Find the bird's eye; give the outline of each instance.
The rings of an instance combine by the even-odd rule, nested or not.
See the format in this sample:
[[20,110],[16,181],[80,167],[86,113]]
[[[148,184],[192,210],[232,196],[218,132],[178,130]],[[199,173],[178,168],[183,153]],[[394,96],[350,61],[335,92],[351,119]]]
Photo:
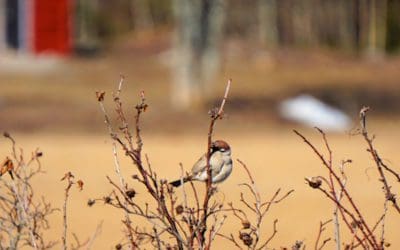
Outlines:
[[223,148],[218,149],[222,152],[223,152],[227,151]]

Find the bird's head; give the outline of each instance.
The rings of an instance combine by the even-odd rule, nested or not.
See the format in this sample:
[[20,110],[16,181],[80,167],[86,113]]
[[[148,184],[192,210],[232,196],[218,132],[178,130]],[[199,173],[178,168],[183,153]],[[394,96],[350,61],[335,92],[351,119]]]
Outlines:
[[211,149],[213,153],[214,152],[219,151],[223,153],[224,152],[230,152],[230,147],[228,143],[222,140],[218,140],[214,141],[211,145]]

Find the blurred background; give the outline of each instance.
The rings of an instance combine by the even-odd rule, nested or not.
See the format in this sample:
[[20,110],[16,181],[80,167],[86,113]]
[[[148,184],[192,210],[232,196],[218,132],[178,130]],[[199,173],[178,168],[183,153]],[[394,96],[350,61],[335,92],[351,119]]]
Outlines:
[[[103,176],[113,173],[111,147],[95,95],[95,91],[106,91],[106,103],[112,113],[111,92],[116,88],[121,74],[125,76],[123,95],[128,110],[132,113],[143,89],[150,107],[143,120],[146,152],[167,178],[174,178],[179,161],[188,169],[205,148],[209,109],[219,103],[228,78],[234,79],[226,108],[227,118],[217,124],[216,136],[231,142],[234,154],[259,173],[264,173],[260,189],[266,196],[278,187],[297,189],[295,197],[276,215],[282,218],[282,237],[275,242],[277,247],[299,239],[312,241],[319,221],[331,216],[329,203],[319,204],[315,199],[323,199],[304,186],[303,177],[321,171],[317,162],[291,131],[292,128],[304,129],[309,136],[316,136],[308,127],[318,126],[330,132],[338,152],[337,162],[345,158],[358,157],[356,182],[352,184],[366,207],[376,208],[376,202],[383,198],[379,188],[366,191],[360,188],[372,184],[364,172],[371,164],[361,141],[347,135],[358,125],[358,113],[363,104],[371,107],[371,129],[377,134],[379,146],[393,165],[398,166],[400,159],[396,150],[399,139],[400,91],[400,0],[201,0],[0,0],[0,129],[18,135],[16,139],[29,150],[39,146],[45,152],[44,167],[48,172],[37,185],[55,204],[61,204],[62,184],[58,181],[68,169],[87,182],[87,193],[78,195],[74,207],[81,213],[73,215],[72,229],[86,235],[110,210],[86,210],[85,199],[111,190]],[[121,230],[120,221],[104,218],[107,230]],[[107,249],[120,239],[109,237],[98,242]],[[235,189],[240,179],[238,171],[234,178],[224,187],[228,190]],[[388,235],[394,235],[400,224],[391,220]],[[304,223],[306,230],[293,230],[292,220]],[[1,144],[2,156],[10,151],[3,138]],[[297,206],[299,212],[288,215],[285,210]],[[89,222],[77,227],[83,217]],[[400,248],[399,239],[392,244]],[[371,222],[376,214],[371,211]],[[54,185],[53,193],[47,189]]]
[[300,1],[282,0],[241,1],[125,0],[106,1],[98,0],[0,0],[0,113],[3,118],[0,127],[23,131],[54,130],[75,130],[91,132],[103,127],[92,119],[98,114],[93,95],[95,90],[113,90],[121,74],[125,75],[131,101],[142,88],[156,109],[162,108],[163,112],[150,114],[151,119],[162,120],[164,125],[176,128],[175,120],[184,115],[191,118],[186,120],[196,127],[198,111],[204,112],[217,101],[228,78],[234,79],[230,113],[239,116],[257,113],[257,118],[281,122],[280,118],[287,114],[287,104],[282,111],[281,101],[301,95],[301,106],[306,100],[313,105],[329,104],[354,117],[362,105],[370,105],[378,115],[398,115],[400,106],[399,78],[400,16],[400,0],[375,0],[329,1],[307,0]]

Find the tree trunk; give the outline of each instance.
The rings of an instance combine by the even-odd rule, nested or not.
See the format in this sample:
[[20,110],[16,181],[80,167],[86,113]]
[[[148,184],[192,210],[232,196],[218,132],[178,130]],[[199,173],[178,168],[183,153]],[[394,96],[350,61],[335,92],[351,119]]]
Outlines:
[[5,0],[0,0],[0,38],[0,53],[2,53],[7,48],[6,43],[6,15],[6,11]]
[[357,8],[358,12],[358,50],[363,52],[366,51],[367,45],[368,45],[369,27],[369,15],[368,13],[369,9],[368,4],[368,0],[358,0],[358,4]]
[[219,68],[220,62],[220,45],[223,34],[222,30],[225,11],[223,0],[205,0],[201,1],[191,0],[173,0],[173,9],[175,17],[175,22],[174,53],[175,57],[174,64],[174,83],[172,91],[172,103],[175,108],[180,109],[187,109],[192,105],[201,102],[204,94],[211,88],[209,84]]
[[307,46],[312,46],[317,44],[316,31],[313,25],[313,9],[315,8],[314,1],[316,0],[304,0],[302,1],[295,1],[293,4],[293,29],[295,45],[300,47]]
[[129,13],[130,11],[130,29],[143,30],[147,28],[151,28],[151,30],[154,26],[154,23],[151,16],[150,12],[150,8],[149,1],[147,0],[130,0],[129,2],[130,8]]
[[341,0],[338,4],[339,4],[338,14],[339,18],[338,17],[339,23],[338,22],[339,34],[339,39],[338,43],[340,47],[346,50],[350,50],[354,48],[354,46],[355,36],[353,35],[355,32],[354,22],[353,18],[354,8],[354,1],[345,0]]
[[175,58],[173,68],[174,72],[174,82],[172,92],[172,104],[177,109],[187,109],[190,105],[194,97],[192,96],[198,91],[194,90],[199,86],[199,77],[198,66],[196,66],[195,51],[193,40],[196,40],[194,36],[198,31],[197,23],[196,21],[199,17],[198,8],[195,2],[190,0],[173,0],[173,9],[175,20],[174,52]]
[[383,56],[385,54],[386,36],[386,30],[387,22],[386,24],[387,16],[387,0],[370,0],[369,5],[369,21],[368,38],[367,55],[374,58]]
[[280,45],[288,46],[289,45],[293,45],[294,40],[293,37],[293,1],[286,0],[282,0],[277,2],[278,14],[278,23],[279,41]]
[[265,48],[272,49],[277,47],[279,38],[278,37],[277,9],[277,4],[276,0],[258,0],[258,25],[259,41],[261,46]]
[[94,49],[98,47],[100,42],[98,33],[99,29],[99,22],[95,19],[98,19],[102,3],[100,3],[100,0],[76,0],[74,5],[76,6],[75,23],[76,30],[75,37],[75,45],[79,48],[85,53]]
[[[211,85],[215,75],[217,74],[220,68],[221,62],[221,45],[223,38],[223,30],[226,10],[223,0],[210,0],[207,8],[203,10],[203,18],[208,20],[204,20],[201,22],[208,25],[202,28],[207,30],[203,32],[205,42],[201,59],[202,72],[201,73],[202,77],[202,81],[203,93],[206,94],[210,93],[213,89]],[[209,12],[205,14],[204,12]]]

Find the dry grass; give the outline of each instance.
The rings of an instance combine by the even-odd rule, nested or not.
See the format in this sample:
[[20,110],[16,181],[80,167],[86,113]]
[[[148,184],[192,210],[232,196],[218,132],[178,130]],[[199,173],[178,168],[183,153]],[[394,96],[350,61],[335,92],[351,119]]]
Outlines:
[[[67,130],[87,132],[103,131],[103,124],[93,121],[93,117],[102,118],[93,95],[96,90],[106,90],[113,89],[121,73],[127,77],[125,87],[124,97],[129,97],[127,102],[133,105],[137,102],[130,97],[144,89],[152,110],[163,110],[161,118],[159,112],[153,112],[149,116],[157,122],[145,125],[147,127],[165,120],[170,128],[176,127],[176,122],[167,122],[179,116],[170,106],[171,74],[169,66],[164,63],[172,59],[159,54],[159,50],[143,53],[131,48],[125,48],[91,59],[69,58],[52,70],[38,73],[21,70],[14,72],[0,71],[0,116],[5,117],[0,125],[0,129],[12,131],[63,131]],[[331,53],[306,51],[300,52],[293,51],[276,53],[272,56],[258,51],[251,53],[247,50],[236,56],[230,53],[232,46],[228,44],[223,67],[215,80],[215,90],[210,91],[207,101],[219,100],[219,95],[225,87],[226,78],[229,77],[235,80],[231,92],[230,104],[227,108],[229,114],[243,115],[249,111],[257,111],[260,119],[271,122],[271,113],[276,113],[275,104],[283,98],[304,91],[310,92],[318,96],[330,94],[331,99],[335,98],[348,106],[346,110],[357,114],[361,105],[368,105],[392,115],[399,115],[398,101],[400,71],[398,70],[400,63],[399,58],[390,58],[386,61],[370,62],[349,57],[339,56]],[[199,110],[189,111],[188,125],[196,126],[199,120],[206,123],[207,119],[198,118]],[[207,103],[200,110],[205,113],[211,105]],[[246,114],[254,120],[252,114]],[[160,46],[155,42],[154,47]]]
[[[269,233],[272,228],[272,221],[279,217],[278,232],[271,245],[276,247],[290,245],[296,240],[305,240],[309,246],[313,244],[317,234],[319,221],[330,219],[333,207],[330,202],[322,198],[320,194],[309,189],[304,182],[304,177],[315,175],[322,172],[318,161],[290,130],[264,130],[260,129],[256,131],[235,133],[221,133],[218,129],[215,136],[228,140],[233,148],[233,157],[244,160],[254,174],[261,194],[270,197],[279,186],[286,190],[294,188],[295,192],[288,200],[271,210],[265,228]],[[94,249],[109,249],[122,238],[122,214],[116,214],[116,210],[103,206],[88,207],[86,203],[89,198],[107,193],[112,189],[104,176],[108,175],[113,176],[113,163],[110,139],[106,136],[72,135],[67,136],[48,134],[41,135],[16,135],[19,144],[27,150],[33,149],[38,145],[44,153],[43,165],[47,173],[36,180],[37,193],[43,193],[55,206],[62,207],[64,183],[59,180],[68,169],[85,181],[84,192],[72,191],[69,210],[70,218],[69,228],[83,239],[90,236],[100,221],[104,219],[103,232],[94,245]],[[366,219],[372,221],[378,220],[369,213],[381,207],[383,196],[377,187],[380,186],[373,171],[367,171],[373,165],[360,138],[337,134],[329,136],[334,153],[335,162],[351,157],[355,163],[347,170],[350,177],[348,185],[360,206],[368,210]],[[154,169],[162,176],[168,179],[175,179],[180,173],[178,162],[182,162],[188,170],[204,148],[206,137],[200,134],[178,135],[155,135],[144,132],[144,151],[148,153]],[[397,148],[400,135],[394,128],[395,124],[380,123],[369,130],[378,131],[376,145],[383,157],[398,170],[400,161]],[[237,199],[238,183],[243,181],[244,171],[240,168],[235,168],[231,179],[218,186],[224,195],[219,194],[218,198],[228,201]],[[400,239],[396,237],[400,226],[399,219],[387,220],[387,233],[386,238],[392,245],[392,249],[400,248]],[[62,218],[61,213],[52,216],[51,238],[60,237],[62,230]],[[5,155],[10,151],[5,139],[1,139],[0,155]],[[127,176],[131,175],[132,167],[127,161],[123,161],[122,170]],[[318,135],[310,131],[306,131],[306,136],[317,142]],[[229,231],[234,225],[228,220],[222,231]],[[325,234],[331,236],[333,232],[332,225],[328,225]],[[231,244],[219,239],[214,247]],[[389,210],[393,218],[397,218],[393,211]],[[139,189],[137,199],[141,198]],[[328,245],[329,249],[334,245]]]

